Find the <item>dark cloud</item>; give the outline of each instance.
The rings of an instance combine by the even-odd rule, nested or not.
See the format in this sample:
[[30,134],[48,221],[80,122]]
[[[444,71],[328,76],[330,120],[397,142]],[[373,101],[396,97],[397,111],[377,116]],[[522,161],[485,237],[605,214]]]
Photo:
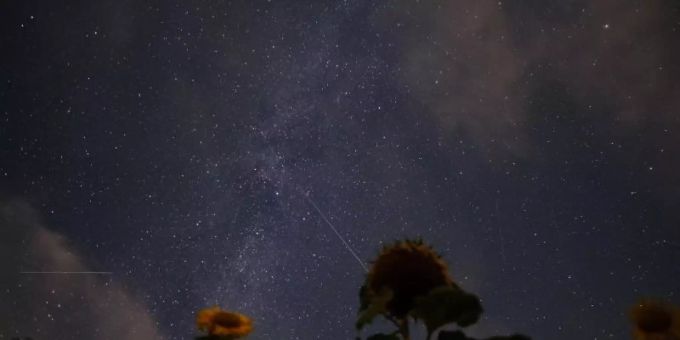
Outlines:
[[509,25],[504,15],[503,8],[494,2],[435,2],[421,3],[402,1],[391,10],[382,10],[375,15],[387,33],[396,35],[402,49],[402,79],[409,93],[421,102],[435,118],[445,127],[472,137],[481,143],[496,143],[504,149],[517,151],[525,143],[522,139],[525,99],[521,82],[526,63],[513,47],[509,32]]
[[471,137],[476,141],[494,148],[521,154],[531,147],[528,136],[529,106],[545,85],[546,77],[567,87],[566,95],[576,98],[583,110],[596,101],[607,103],[612,124],[621,128],[618,133],[639,133],[639,127],[652,122],[679,125],[673,109],[678,107],[680,90],[676,80],[680,70],[674,61],[680,57],[680,49],[675,47],[679,28],[674,16],[667,15],[679,9],[670,2],[645,3],[612,1],[586,2],[571,1],[557,4],[542,3],[531,6],[501,2],[470,3],[462,1],[402,2],[389,9],[381,9],[374,15],[385,32],[396,37],[401,47],[402,79],[408,91],[428,108],[428,112],[444,126]]
[[2,295],[0,307],[0,337],[31,337],[37,339],[157,339],[162,338],[153,319],[141,302],[123,286],[110,278],[96,275],[22,274],[21,271],[93,271],[83,256],[74,250],[64,236],[48,229],[43,225],[37,212],[28,204],[19,200],[1,200],[0,208],[0,267],[4,273],[0,277],[0,291]]
[[[680,169],[678,158],[670,155],[679,153],[680,137],[677,132],[680,127],[677,110],[680,105],[680,89],[678,85],[680,49],[676,42],[680,32],[677,3],[668,1],[641,2],[598,1],[581,4],[574,2],[562,9],[565,20],[554,22],[547,16],[534,10],[512,8],[507,11],[517,29],[513,35],[526,38],[523,58],[531,68],[525,71],[541,79],[532,85],[530,100],[535,104],[551,85],[558,84],[561,100],[573,103],[558,111],[567,119],[580,122],[582,130],[587,131],[581,141],[603,150],[605,144],[625,149],[625,154],[611,159],[636,173],[652,173],[651,177],[637,175],[643,187],[651,188],[658,195],[671,198],[680,186],[680,182],[675,175]],[[556,112],[537,107],[533,119],[545,119]]]
[[572,13],[568,16],[571,20],[555,23],[537,18],[539,14],[525,9],[515,14],[513,21],[519,21],[520,14],[524,19],[524,31],[531,30],[535,32],[531,40],[531,46],[524,51],[523,59],[530,61],[533,65],[546,67],[550,72],[556,72],[555,78],[567,84],[572,90],[572,94],[586,102],[605,97],[616,113],[613,120],[623,127],[633,127],[652,119],[676,122],[671,111],[678,106],[679,88],[675,77],[680,70],[675,62],[680,51],[673,42],[677,40],[678,24],[674,17],[667,15],[675,10],[669,2],[639,3],[635,2],[601,1],[580,6],[572,3]]

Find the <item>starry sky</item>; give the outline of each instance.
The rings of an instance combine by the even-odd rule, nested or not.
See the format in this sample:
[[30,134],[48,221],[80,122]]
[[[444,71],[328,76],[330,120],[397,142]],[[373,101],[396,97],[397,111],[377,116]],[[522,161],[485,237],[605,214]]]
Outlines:
[[[422,237],[444,256],[457,283],[480,296],[486,312],[471,333],[479,337],[520,332],[538,339],[624,339],[629,335],[628,308],[640,298],[652,296],[680,304],[680,108],[680,5],[675,1],[354,1],[175,1],[171,0],[63,1],[0,1],[0,278],[0,339],[21,336],[45,339],[188,339],[195,335],[194,311],[215,304],[253,316],[256,328],[250,339],[352,339],[364,270],[323,218],[332,224],[363,263],[369,264],[383,244],[408,237]],[[73,275],[28,274],[23,271],[103,271],[111,274]]]

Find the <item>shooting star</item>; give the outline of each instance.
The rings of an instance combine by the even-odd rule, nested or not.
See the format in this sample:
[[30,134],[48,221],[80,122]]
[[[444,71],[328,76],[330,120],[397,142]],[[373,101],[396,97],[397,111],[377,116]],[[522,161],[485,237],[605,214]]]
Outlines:
[[[499,238],[500,248],[500,254],[502,259],[503,265],[502,269],[504,272],[506,265],[507,261],[505,251],[505,241],[500,223],[497,227],[498,234]],[[496,216],[498,216],[499,212],[499,208],[498,199],[496,199],[495,204]]]
[[21,271],[20,274],[64,274],[71,275],[82,274],[103,275],[111,275],[112,273],[113,272],[97,271]]
[[352,248],[349,244],[341,235],[336,228],[330,221],[327,217],[315,203],[311,198],[308,192],[303,194],[306,199],[310,204],[317,212],[324,221],[331,229],[341,241],[345,247],[357,261],[361,266],[365,272],[369,271],[367,267],[357,254]]

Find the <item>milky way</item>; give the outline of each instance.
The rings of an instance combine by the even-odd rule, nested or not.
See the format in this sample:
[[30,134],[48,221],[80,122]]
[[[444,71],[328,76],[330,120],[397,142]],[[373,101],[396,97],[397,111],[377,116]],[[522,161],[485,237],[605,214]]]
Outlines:
[[[536,339],[621,339],[629,336],[628,310],[639,298],[649,296],[680,303],[680,194],[680,6],[675,1],[489,1],[138,1],[124,0],[83,2],[3,1],[0,5],[0,261],[0,338],[28,336],[38,339],[187,339],[195,336],[194,311],[214,304],[247,314],[256,321],[251,339],[354,339],[359,288],[368,265],[383,244],[407,237],[422,237],[443,254],[457,283],[480,296],[486,312],[471,332],[479,337],[519,331]],[[27,275],[26,271],[60,271],[107,272],[111,275]]]

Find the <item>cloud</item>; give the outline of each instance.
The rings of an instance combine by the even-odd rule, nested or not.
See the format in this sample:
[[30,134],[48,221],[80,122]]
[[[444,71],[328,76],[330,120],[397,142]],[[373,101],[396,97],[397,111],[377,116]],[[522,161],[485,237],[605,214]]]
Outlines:
[[518,84],[521,80],[524,64],[521,56],[513,48],[503,10],[494,2],[430,2],[424,3],[402,1],[390,10],[378,14],[376,19],[388,32],[392,32],[400,43],[402,72],[401,79],[407,89],[443,127],[472,137],[481,142],[504,142],[506,147],[514,148],[522,144],[520,132],[524,118],[523,109],[525,104],[522,92]]
[[39,213],[28,204],[19,200],[4,200],[0,198],[0,266],[3,272],[0,276],[0,338],[25,337],[59,339],[161,339],[153,319],[143,304],[120,284],[107,277],[92,275],[29,275],[19,273],[23,271],[92,271],[83,257],[70,246],[66,237],[46,228],[40,220]]
[[[578,114],[606,120],[614,127],[616,133],[631,135],[640,133],[639,129],[650,124],[678,124],[674,111],[680,104],[680,87],[677,81],[680,71],[674,60],[680,57],[680,50],[676,46],[678,25],[670,4],[664,2],[624,3],[617,1],[600,1],[596,2],[568,1],[560,4],[496,2],[438,1],[420,2],[403,0],[387,8],[379,8],[374,16],[383,33],[395,39],[402,85],[446,131],[459,138],[468,137],[485,147],[515,154],[531,153],[531,114],[549,115],[552,107],[544,109],[549,112],[532,113],[530,107],[546,86],[557,83],[564,92],[560,94],[578,102]],[[590,103],[606,108],[597,112],[584,112]]]
[[680,55],[680,50],[673,44],[677,38],[677,20],[663,2],[624,2],[608,0],[587,3],[563,22],[554,23],[528,15],[535,27],[550,27],[554,34],[540,34],[533,38],[524,58],[533,62],[553,65],[554,77],[564,82],[573,90],[573,95],[585,101],[605,101],[616,111],[614,119],[623,128],[639,125],[651,120],[673,121],[675,114],[673,108],[678,108],[680,91],[677,80],[678,68],[675,61]]

